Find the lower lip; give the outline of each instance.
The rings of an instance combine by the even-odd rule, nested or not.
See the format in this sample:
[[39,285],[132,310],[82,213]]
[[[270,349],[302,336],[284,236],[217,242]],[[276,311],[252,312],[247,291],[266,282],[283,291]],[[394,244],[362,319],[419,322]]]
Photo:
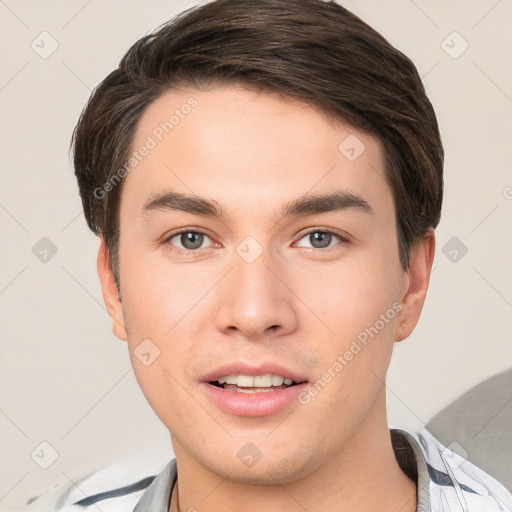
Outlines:
[[306,389],[308,385],[307,381],[287,388],[274,391],[247,393],[228,390],[207,383],[201,383],[207,394],[216,404],[219,408],[228,413],[243,416],[250,416],[254,417],[265,416],[275,414],[281,411],[294,402],[299,404],[298,395]]

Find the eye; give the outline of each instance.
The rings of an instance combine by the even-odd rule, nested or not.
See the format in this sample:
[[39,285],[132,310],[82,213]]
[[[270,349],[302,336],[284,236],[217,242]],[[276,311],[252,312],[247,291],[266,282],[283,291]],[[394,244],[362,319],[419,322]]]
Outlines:
[[[168,244],[171,251],[181,254],[186,253],[197,252],[198,249],[201,249],[205,240],[209,238],[206,233],[196,230],[185,229],[174,233],[167,237],[164,241],[164,243]],[[181,247],[176,247],[176,244],[181,244]]]
[[[309,240],[312,245],[312,248],[317,249],[323,249],[328,248],[333,240],[333,236],[335,240],[336,238],[342,242],[348,243],[349,242],[348,238],[343,236],[335,231],[327,229],[320,229],[316,228],[311,230],[303,235],[300,240],[305,239]],[[303,247],[305,245],[298,245]]]

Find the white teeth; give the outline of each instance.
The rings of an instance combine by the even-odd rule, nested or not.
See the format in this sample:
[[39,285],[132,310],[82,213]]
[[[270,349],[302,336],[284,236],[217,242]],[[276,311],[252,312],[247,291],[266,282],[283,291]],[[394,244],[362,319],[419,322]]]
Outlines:
[[240,375],[238,375],[236,379],[236,385],[239,387],[254,387],[254,377],[250,376]]
[[253,386],[256,387],[271,387],[272,385],[272,375],[268,374],[264,374],[266,375],[256,376],[254,378],[254,382]]
[[273,375],[272,378],[272,385],[274,386],[278,386],[282,385],[284,380],[283,377]]
[[267,374],[255,376],[243,375],[233,375],[235,374],[221,377],[217,381],[220,385],[227,384],[235,384],[239,387],[255,387],[268,388],[274,386],[281,386],[283,383],[289,386],[294,381],[291,379],[276,375]]

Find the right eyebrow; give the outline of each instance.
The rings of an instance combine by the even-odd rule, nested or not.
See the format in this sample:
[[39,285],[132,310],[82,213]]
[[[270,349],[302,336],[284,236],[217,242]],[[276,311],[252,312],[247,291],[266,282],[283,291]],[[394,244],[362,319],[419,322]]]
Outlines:
[[152,211],[159,210],[163,210],[180,211],[192,214],[222,218],[224,216],[222,208],[218,207],[215,203],[209,201],[203,198],[170,191],[166,191],[161,193],[151,195],[143,206],[143,215]]

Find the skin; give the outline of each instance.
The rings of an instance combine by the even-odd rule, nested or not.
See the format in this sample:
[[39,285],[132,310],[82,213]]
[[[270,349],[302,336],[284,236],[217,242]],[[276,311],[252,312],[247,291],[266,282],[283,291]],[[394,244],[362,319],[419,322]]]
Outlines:
[[[321,511],[332,510],[409,512],[416,510],[416,486],[398,467],[392,449],[386,415],[385,378],[394,343],[409,336],[419,319],[428,286],[435,245],[433,230],[429,230],[412,250],[408,272],[400,267],[393,196],[385,179],[383,153],[378,139],[297,100],[273,93],[258,93],[239,86],[220,86],[206,90],[169,91],[147,108],[138,125],[132,148],[141,147],[155,128],[193,95],[199,104],[125,177],[120,204],[120,302],[108,262],[107,248],[101,239],[97,265],[104,298],[117,337],[127,341],[135,375],[151,407],[169,430],[180,476],[172,496],[170,511],[177,511],[177,490],[180,510],[217,511]],[[200,376],[229,360],[255,361],[272,360],[298,371],[314,384],[363,331],[394,305],[400,305],[401,310],[307,405],[295,402],[280,413],[261,417],[242,417],[222,411],[201,391]],[[355,208],[285,219],[279,215],[281,206],[305,195],[327,193],[335,189],[358,195],[372,207],[372,215]],[[152,194],[170,190],[202,197],[222,206],[226,214],[223,220],[164,209],[143,214],[143,206]],[[180,227],[207,231],[200,248],[181,254],[169,249],[185,250],[182,237],[170,235]],[[235,248],[249,235],[261,245],[262,254],[251,264],[240,257]],[[365,143],[365,151],[352,162],[337,147],[351,133]],[[147,367],[133,353],[147,337],[160,349],[160,356]],[[236,453],[249,441],[261,452],[261,459],[250,468],[241,463]],[[320,248],[310,234],[323,229],[336,230],[349,241],[333,236],[327,248]]]

